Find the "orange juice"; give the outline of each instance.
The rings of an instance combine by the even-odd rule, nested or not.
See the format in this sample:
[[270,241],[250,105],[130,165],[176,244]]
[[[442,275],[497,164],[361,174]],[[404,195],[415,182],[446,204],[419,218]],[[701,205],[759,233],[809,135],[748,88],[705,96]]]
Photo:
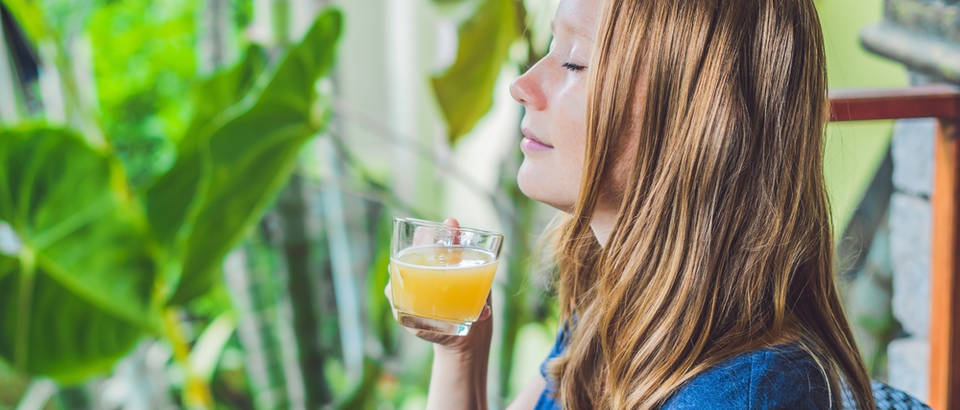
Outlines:
[[489,291],[497,266],[497,262],[493,254],[480,249],[431,245],[414,247],[403,250],[395,258],[391,258],[390,274],[394,306],[400,311],[422,317],[451,321],[470,322],[475,321],[480,314]]

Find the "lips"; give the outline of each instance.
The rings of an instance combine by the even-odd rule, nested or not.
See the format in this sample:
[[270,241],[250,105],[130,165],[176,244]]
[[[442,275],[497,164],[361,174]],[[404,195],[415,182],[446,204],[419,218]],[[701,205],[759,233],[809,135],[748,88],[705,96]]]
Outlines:
[[524,137],[537,143],[546,147],[553,148],[553,146],[536,137],[536,135],[531,132],[528,128],[523,128],[522,133]]

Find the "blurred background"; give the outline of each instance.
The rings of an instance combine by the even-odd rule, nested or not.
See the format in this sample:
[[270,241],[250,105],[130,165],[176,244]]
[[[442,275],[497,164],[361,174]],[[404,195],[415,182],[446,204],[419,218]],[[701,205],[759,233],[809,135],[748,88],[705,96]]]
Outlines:
[[[493,408],[501,408],[535,374],[553,342],[557,322],[550,263],[538,257],[540,234],[556,211],[525,198],[516,187],[521,107],[510,98],[507,85],[546,51],[556,0],[88,0],[1,0],[0,5],[0,293],[0,409],[332,408],[353,409],[423,409],[431,359],[430,345],[405,333],[393,320],[384,294],[391,218],[405,215],[436,220],[455,216],[465,226],[504,231],[507,242],[494,287],[495,329],[488,388]],[[826,164],[845,301],[872,376],[888,381],[888,343],[906,334],[894,315],[887,210],[892,190],[890,145],[893,122],[829,126]],[[831,88],[876,88],[908,85],[907,69],[863,51],[857,35],[864,26],[883,20],[883,0],[817,0],[824,30]]]

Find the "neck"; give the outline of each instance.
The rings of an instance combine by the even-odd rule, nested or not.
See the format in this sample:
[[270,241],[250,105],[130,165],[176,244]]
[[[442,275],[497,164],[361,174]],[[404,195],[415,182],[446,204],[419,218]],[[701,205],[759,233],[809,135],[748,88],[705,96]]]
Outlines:
[[605,247],[607,242],[616,222],[616,212],[597,210],[594,214],[591,220],[591,229],[602,248]]

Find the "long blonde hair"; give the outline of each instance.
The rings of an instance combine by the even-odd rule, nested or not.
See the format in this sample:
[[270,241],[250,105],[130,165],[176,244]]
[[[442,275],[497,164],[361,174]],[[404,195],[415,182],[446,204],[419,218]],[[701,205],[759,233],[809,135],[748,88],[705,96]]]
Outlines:
[[[840,407],[842,389],[849,389],[860,408],[873,408],[869,380],[840,304],[834,278],[831,220],[822,170],[824,129],[829,117],[822,34],[813,0],[710,0],[688,1],[606,0],[590,70],[584,174],[576,206],[556,231],[560,314],[571,330],[567,350],[548,364],[549,374],[558,381],[558,397],[567,409],[660,407],[680,386],[700,372],[741,352],[792,341],[811,354],[824,374],[834,406]],[[602,248],[590,230],[590,222],[618,149],[632,145],[635,155],[619,206],[615,228]]]

